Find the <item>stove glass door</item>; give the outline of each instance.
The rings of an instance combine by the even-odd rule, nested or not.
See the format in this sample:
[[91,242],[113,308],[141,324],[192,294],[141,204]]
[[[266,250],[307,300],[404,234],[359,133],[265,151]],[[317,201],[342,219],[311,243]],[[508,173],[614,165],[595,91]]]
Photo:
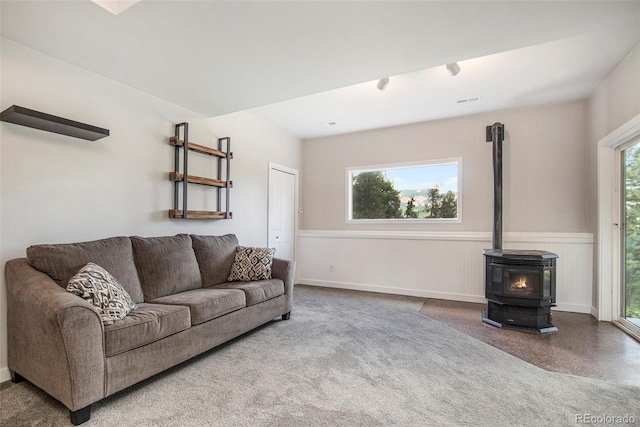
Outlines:
[[503,285],[504,295],[528,298],[542,298],[541,268],[532,268],[509,266],[505,265],[503,268]]

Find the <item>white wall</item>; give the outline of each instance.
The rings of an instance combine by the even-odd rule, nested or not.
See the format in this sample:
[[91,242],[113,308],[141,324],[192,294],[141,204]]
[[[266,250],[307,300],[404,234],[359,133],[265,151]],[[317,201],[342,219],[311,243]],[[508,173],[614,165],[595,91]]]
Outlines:
[[[503,184],[504,247],[516,249],[541,249],[557,253],[560,257],[558,263],[557,299],[559,309],[587,313],[591,310],[593,235],[589,232],[587,216],[587,101],[565,103],[462,117],[304,141],[303,156],[304,225],[300,231],[297,274],[299,283],[465,301],[484,302],[484,286],[482,249],[490,247],[493,216],[492,144],[485,142],[485,127],[497,121],[505,124]],[[436,159],[462,156],[462,224],[423,223],[354,224],[345,222],[346,167]]]
[[626,57],[609,75],[592,94],[588,101],[589,111],[589,127],[590,151],[595,151],[596,145],[599,140],[635,116],[640,112],[640,43]]
[[[484,291],[484,258],[481,254],[483,249],[491,247],[491,232],[442,232],[326,231],[313,231],[301,230],[299,236],[298,265],[297,269],[298,283],[331,287],[481,303],[486,301]],[[591,312],[591,276],[593,241],[591,233],[506,233],[503,237],[504,247],[510,249],[544,249],[559,255],[557,267],[557,310],[587,313]]]
[[[26,247],[32,244],[85,241],[119,235],[159,236],[180,233],[218,234],[236,233],[243,245],[267,245],[267,192],[268,162],[272,161],[296,169],[301,167],[301,142],[251,114],[242,112],[207,120],[192,112],[3,39],[2,49],[0,109],[4,110],[14,104],[110,129],[111,136],[95,142],[81,140],[6,123],[0,124],[0,219],[0,261],[2,268],[0,295],[0,381],[7,380],[6,290],[4,280],[4,265],[8,259],[24,256]],[[191,126],[190,140],[213,147],[217,137],[231,136],[234,155],[231,172],[234,185],[231,195],[232,220],[169,220],[167,212],[172,206],[172,186],[167,175],[173,168],[173,149],[168,143],[168,137],[173,134],[173,124],[187,120]],[[192,173],[213,177],[215,169],[206,169],[212,164],[194,156]],[[194,188],[192,209],[212,208],[211,200],[204,200],[202,192]]]
[[[597,165],[598,141],[640,113],[640,43],[629,54],[598,87],[590,97],[588,101],[589,124],[588,137],[589,192],[588,194],[589,230],[595,234],[597,230],[598,212],[598,184]],[[599,262],[595,259],[594,277],[592,295],[592,303],[594,307],[599,307],[598,295],[600,283],[597,279],[599,275]]]
[[[497,121],[504,123],[506,135],[503,147],[503,200],[504,232],[587,232],[586,103],[581,101],[538,107],[467,116],[303,141],[303,187],[306,198],[304,204],[304,229],[319,230],[414,230],[491,231],[493,214],[492,144],[485,142],[485,127]],[[462,157],[462,224],[430,224],[420,223],[406,224],[345,224],[345,168],[351,167],[447,158]]]

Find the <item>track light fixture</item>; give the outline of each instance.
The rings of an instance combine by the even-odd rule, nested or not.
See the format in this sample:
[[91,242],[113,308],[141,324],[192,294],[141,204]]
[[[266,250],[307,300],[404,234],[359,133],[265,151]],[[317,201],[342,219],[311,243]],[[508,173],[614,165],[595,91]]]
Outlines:
[[446,68],[452,76],[456,76],[460,71],[461,69],[458,63],[457,62],[453,62],[455,63],[446,64]]
[[382,91],[384,91],[386,88],[389,82],[389,77],[384,77],[379,80],[377,84],[377,88]]

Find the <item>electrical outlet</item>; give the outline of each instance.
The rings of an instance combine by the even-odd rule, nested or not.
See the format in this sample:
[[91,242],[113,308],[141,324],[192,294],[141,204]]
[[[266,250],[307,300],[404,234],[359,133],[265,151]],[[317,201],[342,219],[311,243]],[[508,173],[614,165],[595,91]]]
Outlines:
[[333,264],[329,264],[328,268],[329,272],[333,272],[334,270],[334,266]]

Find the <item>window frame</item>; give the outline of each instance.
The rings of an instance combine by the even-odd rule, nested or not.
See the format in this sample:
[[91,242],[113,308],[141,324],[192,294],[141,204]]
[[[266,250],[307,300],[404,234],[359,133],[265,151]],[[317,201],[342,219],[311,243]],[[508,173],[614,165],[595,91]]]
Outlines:
[[[346,185],[345,192],[345,222],[348,224],[378,223],[382,224],[399,223],[439,223],[458,224],[462,223],[462,167],[463,161],[462,157],[452,157],[447,158],[398,163],[347,167],[345,173],[346,177],[345,181]],[[418,167],[424,167],[457,164],[457,191],[456,195],[457,209],[457,218],[397,218],[375,219],[353,219],[353,196],[352,192],[353,188],[353,171],[362,172],[385,171],[391,169],[398,169]]]

